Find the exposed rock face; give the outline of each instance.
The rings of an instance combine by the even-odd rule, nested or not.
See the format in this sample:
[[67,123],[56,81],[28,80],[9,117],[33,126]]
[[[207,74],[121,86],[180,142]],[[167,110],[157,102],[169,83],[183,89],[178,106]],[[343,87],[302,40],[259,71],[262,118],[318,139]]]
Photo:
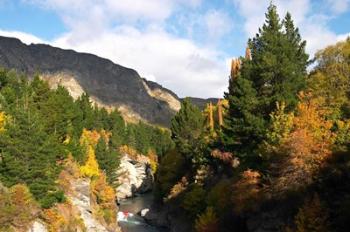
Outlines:
[[90,180],[88,179],[78,179],[78,180],[73,183],[72,182],[73,190],[73,195],[68,196],[72,203],[79,211],[82,219],[86,228],[87,232],[108,232],[108,230],[99,222],[92,216],[91,202],[90,195],[91,197],[90,188]]
[[154,82],[145,80],[144,78],[144,85],[149,95],[159,100],[164,101],[168,103],[170,108],[175,111],[177,112],[181,107],[181,103],[176,94],[169,90],[168,91],[164,91],[164,88],[158,84]]
[[31,227],[27,232],[48,232],[46,225],[41,221],[39,220],[35,220],[37,221],[34,221]]
[[136,161],[129,158],[129,157],[126,153],[121,159],[120,167],[118,171],[118,182],[121,184],[117,187],[116,191],[118,199],[121,199],[131,197],[138,193],[144,193],[152,189],[153,185],[153,175],[150,167],[147,162],[140,161]]
[[[170,91],[157,84],[158,91],[154,94],[150,95],[145,86],[149,84],[144,81],[135,70],[123,67],[110,61],[91,54],[82,53],[78,53],[72,50],[65,50],[41,44],[32,44],[28,46],[24,44],[18,39],[4,37],[0,37],[0,66],[7,68],[12,69],[32,75],[38,72],[42,73],[47,77],[61,78],[62,83],[66,84],[74,87],[69,89],[74,97],[83,90],[95,99],[105,105],[119,108],[123,105],[124,113],[128,108],[132,113],[128,116],[135,115],[141,115],[144,120],[148,122],[165,126],[169,125],[171,117],[175,114],[175,108],[177,96]],[[173,96],[170,105],[163,96]],[[76,82],[80,87],[76,88]],[[154,87],[149,87],[152,91]]]

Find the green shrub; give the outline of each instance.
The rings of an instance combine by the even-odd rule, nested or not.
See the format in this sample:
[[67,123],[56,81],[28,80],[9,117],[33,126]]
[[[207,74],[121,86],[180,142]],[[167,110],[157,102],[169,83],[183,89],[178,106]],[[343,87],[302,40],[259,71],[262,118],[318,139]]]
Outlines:
[[182,155],[175,150],[170,150],[163,158],[159,166],[158,171],[156,175],[157,179],[157,186],[156,186],[161,197],[164,197],[168,195],[171,189],[181,178],[185,172],[186,170],[185,160]]
[[210,191],[206,199],[207,204],[208,206],[212,206],[216,213],[217,212],[226,212],[232,208],[232,205],[230,204],[232,196],[232,185],[230,181],[228,180],[223,180],[219,182],[210,190]]
[[201,213],[206,207],[205,200],[206,193],[204,189],[201,186],[194,184],[190,190],[190,191],[185,194],[184,199],[182,203],[182,206],[190,216],[194,217]]

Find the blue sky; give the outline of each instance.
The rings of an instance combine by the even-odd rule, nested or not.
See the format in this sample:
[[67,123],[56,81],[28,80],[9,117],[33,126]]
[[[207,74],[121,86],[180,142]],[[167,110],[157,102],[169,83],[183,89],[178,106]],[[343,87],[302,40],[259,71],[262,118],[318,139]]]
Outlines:
[[[136,69],[142,76],[155,81],[174,91],[181,96],[214,97],[221,97],[227,86],[230,59],[244,54],[247,39],[255,34],[264,21],[264,14],[270,0],[0,0],[0,35],[16,37],[28,44],[33,43],[45,43],[64,48],[85,52],[93,53],[110,59],[116,63]],[[350,33],[350,0],[273,0],[282,18],[289,10],[307,43],[307,50],[312,56],[317,50],[346,38]]]

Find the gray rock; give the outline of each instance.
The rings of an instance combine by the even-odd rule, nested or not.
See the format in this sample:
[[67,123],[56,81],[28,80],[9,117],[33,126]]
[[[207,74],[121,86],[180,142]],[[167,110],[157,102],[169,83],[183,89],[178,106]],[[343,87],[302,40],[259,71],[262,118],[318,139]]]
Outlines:
[[149,212],[149,209],[147,208],[140,211],[140,213],[141,217],[145,217],[148,212]]
[[117,172],[118,178],[118,182],[121,184],[116,188],[117,198],[122,199],[135,196],[137,194],[144,193],[148,191],[152,190],[153,184],[153,175],[149,166],[147,163],[135,161],[129,158],[126,153],[121,159],[121,163]]
[[28,232],[46,232],[48,231],[46,226],[45,223],[39,220],[35,220],[32,225],[27,231]]

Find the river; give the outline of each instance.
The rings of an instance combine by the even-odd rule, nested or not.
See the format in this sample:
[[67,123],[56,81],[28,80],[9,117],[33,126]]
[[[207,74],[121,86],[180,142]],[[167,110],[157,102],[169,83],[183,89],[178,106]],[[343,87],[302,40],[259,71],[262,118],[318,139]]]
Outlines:
[[165,231],[161,229],[153,226],[148,225],[141,216],[140,216],[136,214],[142,210],[142,209],[149,208],[152,204],[153,200],[153,196],[152,193],[146,193],[136,197],[123,200],[120,201],[119,211],[125,213],[129,214],[128,215],[126,220],[119,220],[119,224],[122,229],[123,232],[163,232]]

